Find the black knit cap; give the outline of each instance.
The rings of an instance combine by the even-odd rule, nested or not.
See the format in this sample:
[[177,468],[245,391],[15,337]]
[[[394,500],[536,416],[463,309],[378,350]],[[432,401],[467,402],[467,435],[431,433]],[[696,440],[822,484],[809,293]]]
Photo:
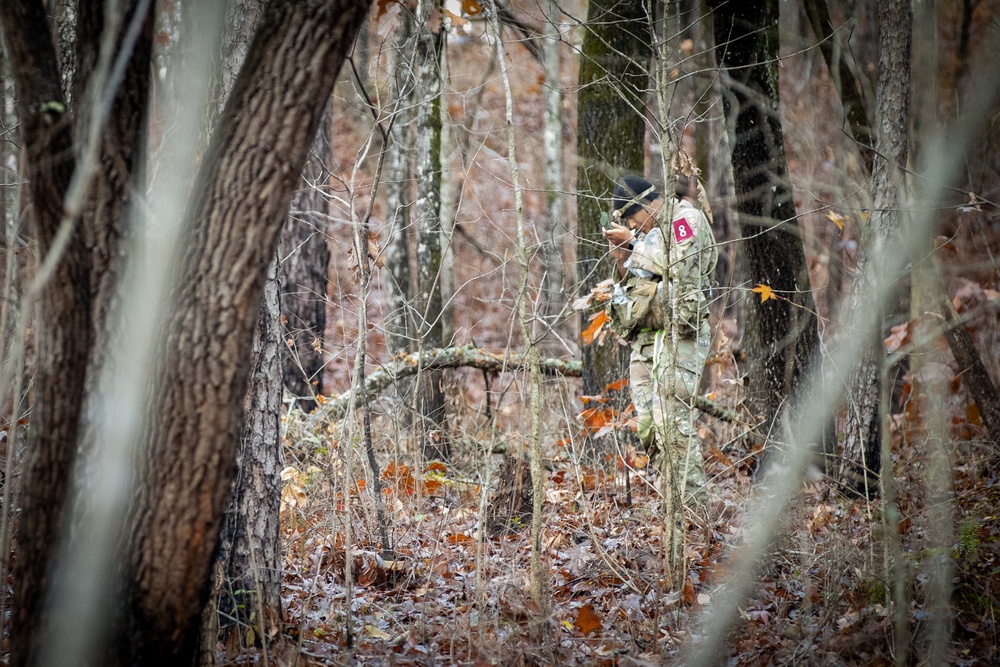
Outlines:
[[650,203],[660,196],[651,183],[640,177],[632,175],[626,175],[622,177],[622,183],[615,186],[614,193],[614,211],[620,211],[621,219],[624,220],[639,211],[642,203]]

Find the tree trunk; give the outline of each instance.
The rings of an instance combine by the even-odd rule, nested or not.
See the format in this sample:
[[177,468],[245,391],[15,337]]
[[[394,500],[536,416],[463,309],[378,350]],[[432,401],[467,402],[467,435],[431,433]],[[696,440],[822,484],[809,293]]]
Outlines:
[[909,2],[901,0],[879,2],[879,65],[876,92],[876,145],[872,186],[873,212],[861,240],[848,314],[848,330],[864,327],[865,320],[877,316],[870,339],[863,346],[858,366],[849,381],[843,460],[841,470],[843,483],[867,496],[878,491],[877,479],[881,466],[881,436],[879,410],[881,364],[885,363],[883,340],[884,314],[873,309],[872,299],[882,281],[894,280],[896,276],[884,276],[880,270],[885,254],[890,251],[888,243],[900,223],[901,193],[905,186],[903,171],[907,161],[912,15]]
[[280,244],[282,311],[285,319],[283,376],[285,387],[299,399],[299,408],[308,412],[316,406],[313,396],[324,393],[323,380],[324,357],[323,346],[326,318],[328,269],[330,258],[327,229],[330,203],[324,194],[330,174],[332,105],[328,105],[316,136],[288,217]]
[[560,76],[560,39],[561,11],[556,0],[547,0],[545,6],[545,21],[543,49],[543,61],[545,76],[545,95],[544,138],[546,209],[545,223],[541,230],[540,249],[542,280],[540,303],[540,324],[544,329],[536,334],[541,349],[556,355],[564,348],[559,335],[550,335],[549,331],[565,334],[564,318],[568,299],[565,289],[564,267],[566,263],[563,250],[564,242],[569,231],[564,218],[562,91]]
[[366,13],[367,3],[319,0],[295,3],[276,1],[269,4],[204,159],[188,215],[188,231],[163,347],[164,356],[148,430],[150,441],[139,473],[141,488],[136,500],[128,550],[130,588],[125,600],[126,627],[113,650],[117,664],[177,665],[192,662],[197,646],[199,616],[209,591],[209,574],[234,473],[249,369],[247,359],[268,264],[276,249],[278,234],[341,64]]
[[[220,594],[207,605],[200,664],[213,664],[220,624],[224,630],[222,638],[227,650],[260,644],[266,652],[279,637],[281,613],[279,521],[280,499],[280,446],[279,423],[282,395],[281,358],[280,293],[276,257],[268,267],[252,345],[250,381],[244,401],[244,419],[236,463],[236,479],[220,539],[215,576],[222,578],[215,586]],[[230,3],[226,13],[222,54],[221,99],[226,100],[231,93],[262,13],[261,0],[241,0]]]
[[[646,67],[652,52],[651,39],[645,1],[620,2],[600,0],[589,3],[587,24],[583,42],[579,76],[577,207],[579,241],[577,247],[578,271],[581,293],[586,295],[600,281],[612,275],[613,267],[608,258],[608,246],[601,236],[599,222],[601,212],[609,210],[614,181],[625,173],[643,174],[644,168],[645,109],[649,75]],[[602,394],[608,384],[628,375],[628,348],[606,343],[604,346],[582,345],[583,363],[583,393],[588,395]],[[581,330],[586,327],[586,312]]]
[[[433,32],[430,25],[431,14],[442,7],[440,0],[419,0],[417,6],[417,31],[414,98],[418,103],[416,123],[417,127],[416,169],[417,191],[413,207],[417,237],[417,289],[415,301],[417,310],[419,348],[423,350],[442,346],[442,304],[440,280],[441,260],[441,117],[442,81],[440,69],[440,54],[444,44],[442,32]],[[415,387],[420,436],[424,459],[449,459],[450,449],[445,422],[445,404],[442,384],[443,374],[438,370],[421,374]]]
[[386,304],[385,324],[387,348],[392,355],[413,351],[412,338],[415,327],[411,311],[412,285],[410,239],[412,175],[410,149],[413,117],[412,108],[415,29],[413,15],[408,11],[400,11],[400,23],[396,30],[394,44],[394,75],[391,80],[394,106],[391,143],[386,163],[387,236],[385,254],[385,276]]
[[744,345],[751,362],[747,391],[748,405],[761,424],[761,433],[770,433],[787,398],[792,397],[802,375],[818,354],[818,332],[815,311],[787,171],[779,112],[778,69],[778,0],[757,0],[738,3],[713,1],[716,56],[723,70],[725,114],[730,128],[737,211],[743,240],[744,264],[749,284],[765,284],[783,298],[747,303]]
[[258,323],[254,336],[251,364],[253,369],[244,405],[245,416],[240,443],[232,503],[226,517],[220,543],[219,560],[223,565],[225,583],[217,609],[222,614],[236,619],[236,624],[224,624],[223,640],[227,647],[260,645],[267,649],[280,638],[281,622],[280,578],[281,570],[279,513],[280,509],[280,416],[282,395],[280,345],[280,305],[276,260],[269,266]]
[[845,119],[857,144],[866,171],[871,174],[874,162],[873,135],[867,114],[862,90],[858,83],[846,54],[834,32],[826,0],[807,0],[803,5],[835,87],[843,103]]
[[[15,582],[11,628],[11,665],[25,665],[35,648],[50,564],[64,510],[70,469],[75,457],[91,334],[90,257],[81,225],[73,226],[68,244],[38,296],[37,321],[35,330],[38,365],[35,377],[35,401],[21,477],[21,510],[18,522],[22,528],[18,538],[18,553],[13,572]],[[14,79],[21,136],[25,150],[24,169],[32,204],[29,222],[37,264],[42,265],[50,256],[63,216],[63,203],[74,167],[70,117],[61,88],[56,56],[42,2],[26,0],[0,2],[0,19]]]

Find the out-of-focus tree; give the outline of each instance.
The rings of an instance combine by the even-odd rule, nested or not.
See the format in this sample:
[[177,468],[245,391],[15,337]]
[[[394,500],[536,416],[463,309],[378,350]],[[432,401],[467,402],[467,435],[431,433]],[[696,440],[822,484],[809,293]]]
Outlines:
[[[209,593],[209,572],[231,488],[249,370],[248,358],[266,273],[294,189],[342,61],[366,13],[368,4],[321,0],[297,3],[275,0],[269,4],[202,163],[187,213],[177,257],[176,283],[166,309],[160,361],[153,377],[129,525],[122,533],[123,594],[113,599],[118,623],[106,664],[176,665],[192,662],[198,643],[199,616]],[[11,664],[23,665],[37,659],[47,582],[52,580],[52,555],[65,523],[68,477],[86,426],[87,372],[94,351],[93,316],[102,304],[116,301],[98,290],[127,288],[94,275],[94,232],[106,233],[111,223],[100,217],[100,230],[87,231],[81,212],[66,205],[68,193],[91,178],[131,181],[131,174],[114,171],[119,165],[97,159],[93,173],[73,175],[76,167],[88,164],[88,150],[74,161],[74,146],[93,146],[74,133],[42,2],[21,0],[0,6],[0,17],[15,84],[32,206],[31,229],[39,263],[38,364],[34,410],[28,459],[23,472],[22,532],[20,541]],[[117,48],[101,52],[139,72],[139,79],[101,80],[88,87],[101,101],[118,88],[118,99],[144,104],[150,63],[149,49],[125,48],[128,36],[135,45],[152,43],[127,31],[151,4],[135,2],[123,15],[103,14],[104,6],[93,5],[95,20],[119,19]],[[145,128],[124,123],[129,130],[115,151],[136,151]],[[142,116],[131,109],[121,119],[112,111],[109,125]],[[101,612],[113,602],[97,600],[93,610]],[[71,553],[59,568],[75,567]]]

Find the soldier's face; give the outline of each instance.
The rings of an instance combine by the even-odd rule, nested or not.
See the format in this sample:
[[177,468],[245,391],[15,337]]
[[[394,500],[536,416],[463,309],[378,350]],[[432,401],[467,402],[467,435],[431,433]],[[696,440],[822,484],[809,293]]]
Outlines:
[[626,222],[630,229],[643,233],[649,232],[655,225],[655,217],[649,213],[648,207],[644,206],[640,210],[626,219]]

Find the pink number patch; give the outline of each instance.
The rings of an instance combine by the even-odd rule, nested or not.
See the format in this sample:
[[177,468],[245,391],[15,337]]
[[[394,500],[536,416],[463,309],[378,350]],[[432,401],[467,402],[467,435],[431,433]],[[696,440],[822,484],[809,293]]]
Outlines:
[[673,222],[673,229],[676,242],[680,243],[690,239],[695,235],[691,227],[685,218],[679,218]]

